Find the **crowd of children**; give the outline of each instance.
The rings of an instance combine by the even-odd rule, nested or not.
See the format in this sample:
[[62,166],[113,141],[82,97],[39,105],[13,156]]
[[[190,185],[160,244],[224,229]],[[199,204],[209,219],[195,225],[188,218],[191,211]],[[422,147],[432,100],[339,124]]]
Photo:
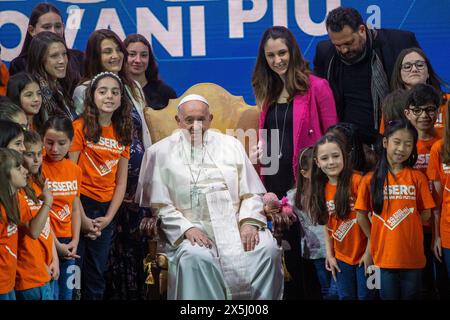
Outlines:
[[[333,127],[313,146],[305,148],[301,153],[298,162],[297,186],[287,194],[302,224],[302,250],[304,261],[304,280],[305,291],[315,298],[332,299],[357,299],[361,300],[378,299],[446,299],[449,294],[449,280],[447,275],[450,271],[449,244],[450,225],[447,211],[450,188],[446,184],[450,161],[450,120],[446,111],[444,139],[435,127],[441,104],[441,97],[431,85],[419,84],[411,89],[403,101],[403,116],[385,122],[382,142],[375,154],[376,162],[370,163],[375,153],[359,152],[362,148],[355,131],[350,131],[351,125],[341,123]],[[388,96],[383,104],[385,109],[398,108],[398,100]],[[321,289],[321,297],[316,294],[318,285]]]
[[[113,73],[103,72],[95,77],[88,87],[88,94],[85,111],[74,123],[67,117],[52,117],[40,126],[41,135],[32,130],[24,130],[12,111],[9,120],[0,120],[1,131],[0,136],[1,174],[4,182],[0,196],[1,210],[1,243],[0,260],[2,271],[0,282],[0,299],[59,299],[72,300],[77,281],[82,281],[83,294],[86,299],[101,299],[104,291],[104,274],[111,242],[114,216],[124,197],[129,150],[131,124],[130,107],[123,99],[124,88],[119,77]],[[74,279],[76,262],[85,275],[80,279]],[[22,112],[32,109],[24,99],[20,99]],[[29,85],[25,85],[17,94],[21,96],[28,93]],[[39,115],[41,96],[37,100],[39,105],[34,109],[34,115]],[[85,237],[80,237],[80,230],[84,231]]]

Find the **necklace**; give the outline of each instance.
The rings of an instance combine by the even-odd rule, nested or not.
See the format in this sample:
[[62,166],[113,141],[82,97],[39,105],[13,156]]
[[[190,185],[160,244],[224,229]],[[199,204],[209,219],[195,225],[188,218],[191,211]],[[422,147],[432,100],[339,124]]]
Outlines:
[[[287,113],[289,110],[290,104],[288,101],[286,109],[284,116],[283,125],[282,135],[281,138],[281,142],[279,146],[279,150],[278,157],[280,160],[283,156],[282,152],[282,148],[284,139],[285,132],[285,128]],[[279,105],[278,103],[275,103],[275,113],[276,123],[276,127],[279,133],[277,110]]]
[[[201,163],[199,169],[199,171],[196,178],[194,178],[193,170],[192,169],[184,147],[184,145],[182,141],[182,137],[180,137],[180,142],[182,143],[182,147],[183,155],[185,159],[190,173],[191,179],[191,186],[193,183],[193,186],[190,191],[191,205],[192,209],[194,205],[198,206],[200,202],[199,199],[200,193],[200,189],[197,185],[199,178],[203,168],[202,167],[204,160],[206,152],[206,143],[202,143],[202,154]],[[191,144],[191,148],[192,150],[192,146]],[[192,151],[191,154],[192,156]]]

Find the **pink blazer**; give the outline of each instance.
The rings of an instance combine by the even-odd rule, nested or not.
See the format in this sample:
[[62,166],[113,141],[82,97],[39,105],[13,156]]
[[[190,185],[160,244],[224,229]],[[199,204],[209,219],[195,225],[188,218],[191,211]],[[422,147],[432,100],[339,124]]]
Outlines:
[[[337,116],[335,103],[332,91],[327,80],[318,77],[313,75],[309,75],[310,87],[305,95],[298,95],[294,97],[293,106],[293,128],[294,154],[292,166],[295,179],[297,179],[296,174],[297,170],[298,158],[300,150],[308,146],[314,145],[324,134],[327,128],[337,123],[338,119]],[[268,110],[268,106],[264,106],[260,114],[260,119],[259,128],[263,129]]]

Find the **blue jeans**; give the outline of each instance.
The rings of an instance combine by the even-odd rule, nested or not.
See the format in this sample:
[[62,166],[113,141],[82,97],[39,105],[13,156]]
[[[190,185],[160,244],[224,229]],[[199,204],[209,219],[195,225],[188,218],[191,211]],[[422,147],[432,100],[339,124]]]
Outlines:
[[447,274],[450,278],[450,249],[446,248],[442,248],[442,250],[443,262],[445,263],[447,271]]
[[388,269],[380,268],[380,296],[382,300],[415,300],[419,299],[421,295],[422,277],[423,269]]
[[325,259],[324,258],[320,259],[311,259],[312,262],[316,271],[316,274],[320,284],[322,297],[325,300],[333,300],[337,299],[338,293],[338,289],[337,284],[334,280],[330,271],[326,270],[325,265]]
[[16,300],[16,298],[15,291],[13,290],[9,292],[4,294],[0,294],[0,301],[11,300]]
[[[51,281],[51,285],[53,290],[53,294],[54,300],[73,300],[73,291],[74,283],[68,283],[69,278],[72,277],[70,280],[74,280],[74,274],[73,269],[76,264],[75,260],[67,260],[63,257],[59,257],[60,269],[60,275],[58,280]],[[73,239],[66,237],[59,237],[58,240],[61,243],[66,244],[68,243]]]
[[424,237],[424,251],[426,259],[426,264],[423,270],[421,292],[421,300],[429,300],[437,298],[437,293],[434,268],[435,267],[433,259],[434,257],[433,253],[431,249],[432,241],[432,236],[431,231],[425,228],[423,233]]
[[[107,269],[107,263],[112,240],[115,223],[113,220],[110,224],[101,231],[101,236],[95,240],[91,240],[83,236],[80,237],[80,241],[78,247],[78,253],[81,257],[80,261],[81,273],[81,295],[83,300],[102,300],[105,289],[105,273]],[[102,203],[81,195],[80,199],[87,217],[93,219],[105,216],[110,202]]]
[[371,300],[375,299],[376,290],[369,290],[367,286],[367,280],[365,274],[364,266],[359,267],[358,265],[350,265],[336,258],[340,271],[336,273],[338,291],[340,300]]
[[[442,256],[442,262],[438,261],[433,255],[433,271],[436,289],[437,289],[438,299],[445,300],[450,300],[450,276],[449,278],[444,258]],[[444,248],[441,249],[445,250]]]
[[44,285],[40,287],[33,288],[25,290],[17,290],[16,293],[17,300],[54,300],[52,287],[50,283],[51,282],[49,282]]

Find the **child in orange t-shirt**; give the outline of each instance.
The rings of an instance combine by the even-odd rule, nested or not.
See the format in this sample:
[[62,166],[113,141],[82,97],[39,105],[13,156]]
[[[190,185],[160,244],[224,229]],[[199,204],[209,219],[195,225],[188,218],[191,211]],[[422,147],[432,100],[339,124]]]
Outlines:
[[[425,84],[419,84],[410,89],[404,112],[405,116],[418,131],[417,151],[418,155],[414,168],[426,174],[430,155],[430,150],[434,143],[440,139],[438,132],[435,125],[438,114],[440,102],[440,95],[432,86]],[[431,248],[432,244],[432,232],[431,227],[432,217],[427,221],[423,221],[424,231],[424,246],[427,263],[423,275],[423,298],[427,299],[435,296],[436,289],[434,284],[435,270],[438,265],[434,266],[433,260],[433,256]],[[430,191],[434,190],[430,181]]]
[[53,282],[54,298],[58,300],[72,300],[74,286],[68,283],[68,279],[74,274],[75,259],[79,258],[77,251],[80,236],[81,218],[80,188],[82,183],[82,173],[80,168],[66,157],[72,141],[74,134],[72,123],[68,118],[58,117],[53,117],[46,121],[43,127],[44,144],[46,152],[43,162],[42,168],[43,174],[52,188],[54,200],[50,216],[51,225],[55,243],[60,262],[60,276],[58,280]]
[[37,239],[44,228],[48,215],[49,209],[53,200],[50,192],[44,187],[41,197],[44,202],[37,215],[33,218],[28,205],[24,196],[18,191],[27,185],[27,171],[22,165],[23,158],[17,151],[10,149],[0,148],[0,179],[3,183],[0,187],[0,287],[0,300],[16,300],[14,289],[17,266],[18,232],[17,226],[23,227],[23,231],[27,232],[33,239]]
[[440,102],[440,97],[437,91],[432,86],[424,84],[418,84],[410,90],[406,105],[404,111],[406,117],[416,129],[418,133],[417,149],[418,157],[414,167],[424,173],[425,173],[428,166],[428,163],[431,147],[440,137],[434,126],[438,115]]
[[[416,299],[420,298],[422,271],[426,263],[423,244],[423,234],[422,221],[429,219],[431,210],[435,205],[429,189],[428,181],[425,175],[418,170],[412,168],[417,158],[417,131],[409,121],[402,120],[389,123],[386,128],[383,140],[383,152],[374,172],[366,175],[361,183],[355,207],[358,212],[357,217],[358,223],[369,238],[370,253],[375,265],[379,268],[380,282],[380,295],[382,299],[390,300],[395,299]],[[373,212],[373,216],[370,222],[368,212]]]
[[438,206],[433,212],[434,221],[433,228],[433,251],[434,255],[439,262],[444,262],[447,269],[447,274],[444,280],[440,279],[442,283],[445,281],[448,289],[450,270],[450,178],[449,180],[450,172],[450,112],[445,112],[445,131],[444,138],[435,143],[432,148],[430,154],[429,165],[427,170],[427,174],[429,178],[433,183],[437,200]]
[[81,292],[83,299],[94,300],[102,299],[105,287],[104,271],[106,267],[114,228],[113,220],[123,200],[126,188],[129,156],[130,152],[132,120],[131,115],[131,106],[125,96],[122,80],[115,74],[110,72],[102,72],[94,77],[86,90],[85,110],[79,119],[75,120],[73,124],[75,133],[69,154],[70,159],[79,165],[82,170],[83,178],[81,189],[81,200],[85,214],[83,218],[83,224],[89,228],[96,227],[102,234],[98,237],[81,237],[79,246],[82,259],[81,263],[83,275]]
[[[394,120],[399,120],[405,117],[403,113],[405,107],[407,107],[406,102],[408,95],[408,91],[405,89],[397,89],[387,95],[383,101],[382,106],[382,117],[380,123],[379,133],[382,135],[384,134],[385,123]],[[437,136],[442,137],[444,130],[444,120],[446,117],[446,113],[450,99],[450,93],[443,93],[441,101],[434,126]],[[403,112],[400,116],[399,112]]]
[[[57,279],[59,275],[59,263],[56,252],[56,248],[53,241],[50,224],[50,219],[48,216],[45,226],[38,239],[33,239],[24,232],[19,232],[19,239],[17,267],[16,282],[15,284],[16,296],[18,300],[53,300],[52,289],[50,283],[51,279]],[[24,142],[26,149],[23,155],[24,159],[24,166],[28,171],[29,181],[27,186],[22,191],[29,206],[32,216],[36,216],[42,205],[42,201],[38,200],[36,196],[41,194],[44,186],[44,179],[41,173],[42,155],[42,140],[38,133],[30,131],[25,132]]]
[[361,176],[353,171],[349,156],[345,148],[346,142],[336,135],[327,134],[316,143],[313,152],[314,161],[312,165],[310,210],[313,222],[326,225],[324,229],[326,246],[326,269],[332,272],[333,277],[337,282],[339,300],[368,300],[374,298],[374,291],[368,289],[366,282],[364,260],[367,242],[367,238],[360,228],[356,221],[356,213],[353,208]]

